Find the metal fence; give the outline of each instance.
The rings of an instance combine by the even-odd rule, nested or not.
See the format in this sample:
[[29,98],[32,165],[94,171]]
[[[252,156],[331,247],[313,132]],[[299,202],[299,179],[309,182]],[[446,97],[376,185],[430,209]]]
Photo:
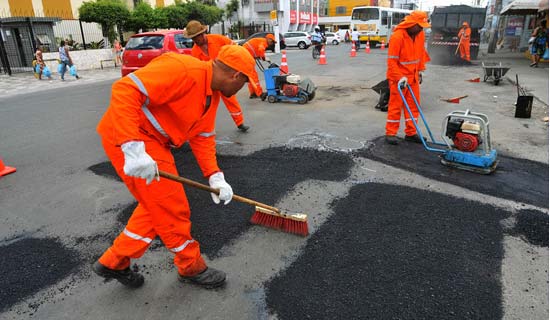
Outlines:
[[32,71],[32,62],[35,58],[34,55],[37,49],[41,46],[43,52],[57,52],[61,41],[64,40],[72,51],[78,50],[97,49],[105,47],[109,47],[109,44],[105,45],[100,25],[96,23],[89,23],[74,19],[64,19],[57,17],[23,16],[11,17],[2,17],[2,12],[0,12],[0,72],[8,74]]

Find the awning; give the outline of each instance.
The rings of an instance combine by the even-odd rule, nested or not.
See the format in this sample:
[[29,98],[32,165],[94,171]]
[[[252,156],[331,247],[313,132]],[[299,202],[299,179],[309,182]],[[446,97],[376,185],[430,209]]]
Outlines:
[[526,15],[537,14],[539,7],[540,0],[515,0],[503,8],[500,13],[502,15]]

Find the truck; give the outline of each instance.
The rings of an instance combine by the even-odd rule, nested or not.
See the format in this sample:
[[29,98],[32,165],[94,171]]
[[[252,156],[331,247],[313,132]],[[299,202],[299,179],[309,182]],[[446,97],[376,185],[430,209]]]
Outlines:
[[452,5],[444,7],[435,7],[430,17],[431,31],[428,40],[428,52],[432,60],[437,63],[450,64],[455,64],[461,62],[457,49],[459,42],[458,33],[464,22],[468,22],[471,28],[470,47],[471,60],[476,60],[479,52],[480,36],[480,31],[484,26],[485,22],[486,8],[473,7],[465,5]]

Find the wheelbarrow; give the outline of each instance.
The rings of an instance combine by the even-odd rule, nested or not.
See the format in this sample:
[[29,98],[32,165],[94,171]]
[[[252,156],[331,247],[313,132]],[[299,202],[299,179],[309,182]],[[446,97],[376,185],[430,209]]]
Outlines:
[[492,80],[496,86],[497,85],[498,85],[502,77],[507,73],[510,68],[510,67],[504,66],[503,67],[501,62],[498,63],[482,62],[482,66],[484,71],[484,83],[488,80]]

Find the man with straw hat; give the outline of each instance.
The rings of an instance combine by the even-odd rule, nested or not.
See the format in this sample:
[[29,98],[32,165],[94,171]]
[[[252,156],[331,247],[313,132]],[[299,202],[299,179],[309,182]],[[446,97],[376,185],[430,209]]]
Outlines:
[[157,57],[146,66],[115,82],[112,88],[111,102],[97,128],[105,151],[116,171],[138,203],[125,228],[112,245],[93,265],[93,272],[107,279],[116,279],[124,285],[132,288],[141,287],[145,277],[130,268],[131,260],[142,256],[156,236],[160,237],[164,245],[173,253],[179,280],[208,288],[220,287],[227,277],[224,272],[207,266],[201,255],[199,244],[191,235],[190,209],[183,186],[178,182],[158,178],[159,169],[177,175],[177,169],[170,149],[188,142],[203,174],[209,181],[211,187],[220,190],[219,196],[212,193],[213,202],[228,204],[232,198],[233,192],[217,164],[216,156],[215,127],[217,107],[221,96],[234,96],[255,73],[255,62],[245,49],[239,46],[226,46],[221,49],[215,60],[204,62],[189,56],[170,52]]
[[[233,45],[232,40],[225,36],[213,34],[206,34],[208,27],[195,20],[188,21],[188,23],[183,33],[185,37],[192,39],[194,43],[191,54],[194,57],[200,60],[205,61],[214,60],[217,56],[223,46],[229,45]],[[241,107],[235,95],[230,97],[221,97],[234,122],[240,131],[245,132],[250,128],[244,124],[244,119]]]
[[407,84],[409,84],[415,96],[420,104],[420,97],[419,86],[422,82],[422,71],[425,70],[425,65],[430,59],[424,47],[425,37],[423,29],[431,26],[428,21],[426,12],[414,10],[410,15],[405,17],[404,21],[397,25],[390,39],[391,46],[389,46],[387,64],[387,78],[389,82],[390,92],[386,128],[386,143],[394,145],[398,144],[398,140],[396,136],[399,129],[401,114],[402,110],[405,115],[405,140],[420,143],[422,143],[408,113],[404,108],[403,102],[397,88],[400,86],[403,90],[404,95],[415,119],[418,119],[418,110],[410,93],[405,89]]

